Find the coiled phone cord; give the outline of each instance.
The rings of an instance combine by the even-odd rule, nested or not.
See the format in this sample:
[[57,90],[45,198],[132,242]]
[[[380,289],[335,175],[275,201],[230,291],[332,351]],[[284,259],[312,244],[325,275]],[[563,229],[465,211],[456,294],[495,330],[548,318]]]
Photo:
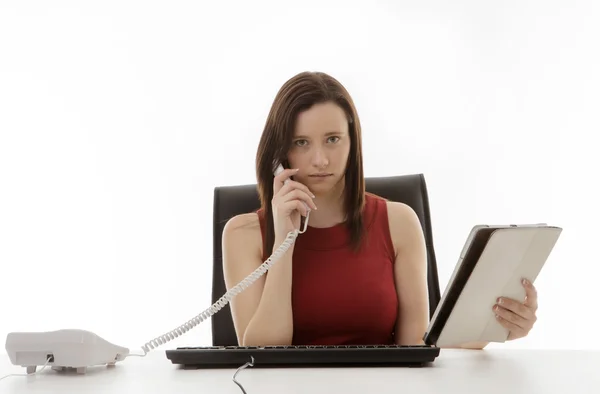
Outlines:
[[[186,333],[219,311],[230,302],[232,298],[239,294],[252,284],[263,275],[285,254],[295,241],[298,235],[306,231],[310,213],[310,209],[305,219],[303,229],[289,232],[286,238],[274,253],[254,271],[239,283],[228,291],[218,300],[211,306],[187,322],[173,330],[146,343],[141,347],[144,352],[144,356],[153,349],[166,343]],[[132,356],[136,354],[129,354]]]

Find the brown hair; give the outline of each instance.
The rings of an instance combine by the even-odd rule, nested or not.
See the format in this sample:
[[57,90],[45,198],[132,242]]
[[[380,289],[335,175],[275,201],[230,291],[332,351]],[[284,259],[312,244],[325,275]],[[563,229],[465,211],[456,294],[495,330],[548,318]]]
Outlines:
[[283,84],[275,98],[267,118],[259,144],[256,157],[256,171],[258,191],[265,218],[266,235],[264,254],[271,255],[274,242],[274,228],[271,201],[273,197],[274,162],[282,163],[285,168],[289,168],[286,158],[292,142],[297,115],[301,112],[307,110],[317,103],[334,102],[344,110],[348,119],[351,145],[345,175],[345,201],[346,223],[351,235],[351,244],[356,251],[359,247],[362,239],[363,224],[362,213],[365,197],[365,190],[362,157],[361,127],[355,106],[349,93],[338,80],[322,72],[303,72],[294,76]]

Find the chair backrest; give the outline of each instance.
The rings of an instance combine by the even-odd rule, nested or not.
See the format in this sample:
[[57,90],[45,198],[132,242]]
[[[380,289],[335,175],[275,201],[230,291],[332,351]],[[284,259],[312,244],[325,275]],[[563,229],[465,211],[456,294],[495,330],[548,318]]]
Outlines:
[[[440,300],[440,292],[436,259],[434,251],[428,196],[425,180],[423,174],[410,174],[410,175],[370,178],[365,178],[365,187],[368,192],[375,194],[391,201],[402,202],[413,208],[420,220],[424,233],[427,248],[428,270],[428,289],[429,295],[430,317],[432,316]],[[216,302],[226,291],[223,274],[222,253],[222,233],[227,220],[239,214],[252,212],[260,208],[260,203],[256,185],[248,185],[215,187],[214,191],[213,232],[213,262],[212,303]],[[213,346],[238,346],[238,341],[235,332],[229,304],[211,318]]]

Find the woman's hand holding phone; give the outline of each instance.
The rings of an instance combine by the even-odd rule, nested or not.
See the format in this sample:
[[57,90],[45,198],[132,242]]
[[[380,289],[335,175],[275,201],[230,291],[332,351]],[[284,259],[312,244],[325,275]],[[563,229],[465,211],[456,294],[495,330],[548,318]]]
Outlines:
[[296,174],[298,170],[286,169],[274,177],[272,206],[275,234],[275,238],[282,240],[286,237],[289,232],[300,228],[301,220],[301,216],[307,216],[310,209],[318,209],[313,201],[314,195],[304,184],[288,179]]

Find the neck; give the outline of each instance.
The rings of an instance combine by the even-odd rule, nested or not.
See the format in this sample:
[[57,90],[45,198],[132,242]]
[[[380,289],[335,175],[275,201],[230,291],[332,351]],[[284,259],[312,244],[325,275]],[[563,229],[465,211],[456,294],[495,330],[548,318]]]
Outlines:
[[345,191],[343,179],[337,186],[326,194],[315,194],[314,202],[318,209],[310,212],[309,226],[321,228],[331,227],[343,222],[346,220],[346,214],[344,204],[345,199],[344,192]]

